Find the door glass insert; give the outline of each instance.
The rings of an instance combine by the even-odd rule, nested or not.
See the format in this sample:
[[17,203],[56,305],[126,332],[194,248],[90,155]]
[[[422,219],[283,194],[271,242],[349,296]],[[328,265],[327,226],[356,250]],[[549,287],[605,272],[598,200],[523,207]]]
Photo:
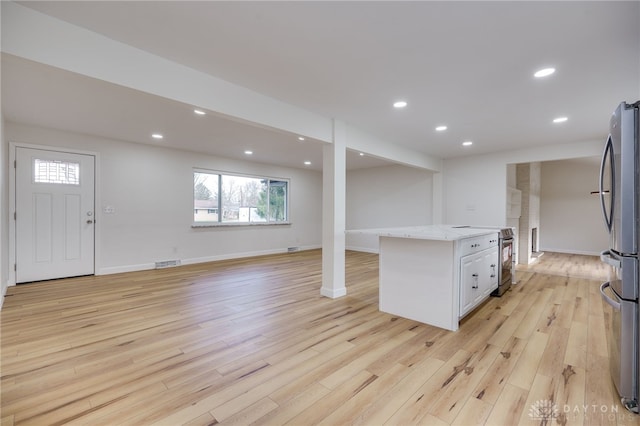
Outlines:
[[80,185],[79,172],[80,164],[75,162],[58,161],[34,159],[33,169],[34,171],[34,183],[47,183],[73,185]]

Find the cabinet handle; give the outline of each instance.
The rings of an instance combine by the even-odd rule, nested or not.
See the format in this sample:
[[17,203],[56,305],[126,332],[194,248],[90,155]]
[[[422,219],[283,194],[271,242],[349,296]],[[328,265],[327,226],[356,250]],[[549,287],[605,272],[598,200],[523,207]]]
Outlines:
[[475,284],[472,285],[472,289],[477,289],[479,288],[478,283],[478,275],[479,274],[476,273],[472,274],[473,279],[474,277]]

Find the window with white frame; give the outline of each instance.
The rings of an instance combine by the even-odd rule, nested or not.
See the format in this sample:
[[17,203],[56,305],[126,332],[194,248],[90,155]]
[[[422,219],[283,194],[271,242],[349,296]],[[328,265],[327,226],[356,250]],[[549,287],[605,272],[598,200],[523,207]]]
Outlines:
[[200,170],[194,170],[193,174],[194,192],[194,224],[201,226],[223,224],[279,224],[288,222],[288,211],[289,181],[285,179],[239,175]]

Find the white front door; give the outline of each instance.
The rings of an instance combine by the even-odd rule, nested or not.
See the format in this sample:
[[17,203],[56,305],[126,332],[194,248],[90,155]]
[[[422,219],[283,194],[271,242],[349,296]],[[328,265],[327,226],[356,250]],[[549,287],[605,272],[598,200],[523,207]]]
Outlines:
[[89,155],[20,147],[16,148],[16,283],[27,282],[66,277],[94,274],[94,170],[95,156]]

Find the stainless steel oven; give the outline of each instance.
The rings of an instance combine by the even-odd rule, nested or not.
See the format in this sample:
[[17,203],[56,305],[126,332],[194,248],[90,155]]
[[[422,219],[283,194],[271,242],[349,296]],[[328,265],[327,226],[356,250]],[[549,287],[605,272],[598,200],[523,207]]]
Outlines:
[[492,296],[501,297],[510,287],[514,279],[514,273],[513,269],[514,263],[514,240],[512,228],[504,228],[499,230],[499,242],[501,267],[499,270],[499,287],[491,293]]

